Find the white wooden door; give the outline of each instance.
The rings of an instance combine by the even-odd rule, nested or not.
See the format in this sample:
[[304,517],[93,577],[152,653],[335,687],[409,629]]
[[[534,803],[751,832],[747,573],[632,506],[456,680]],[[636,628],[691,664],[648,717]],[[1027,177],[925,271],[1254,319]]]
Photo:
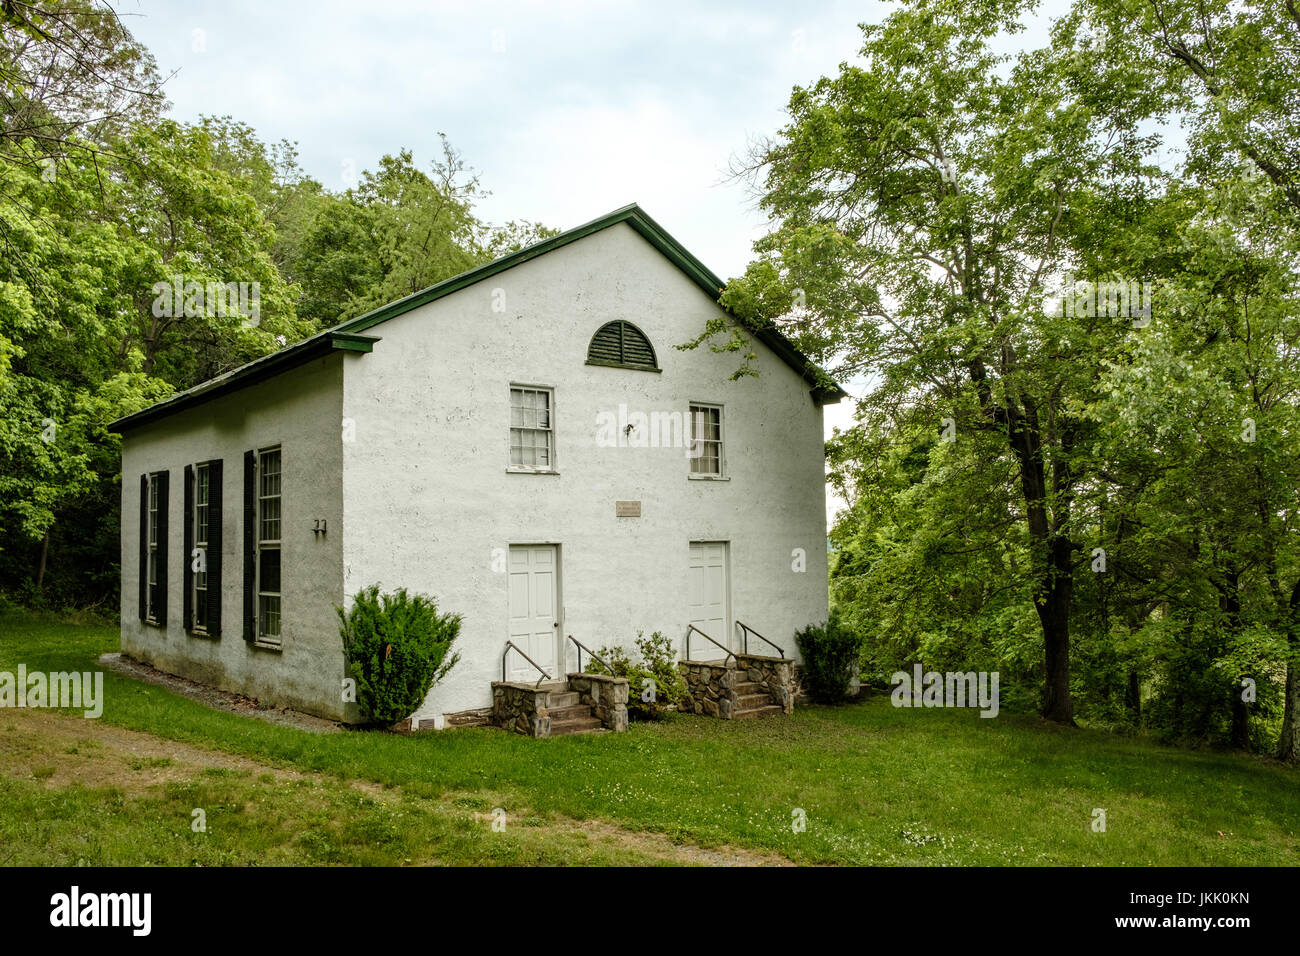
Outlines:
[[[555,545],[510,546],[509,559],[509,638],[554,679],[563,679],[558,661],[559,620],[558,613],[558,553]],[[507,671],[510,680],[535,682],[541,675],[517,653],[510,652]]]
[[[731,640],[727,546],[727,542],[690,542],[688,604],[690,623],[724,646],[730,648]],[[722,650],[697,635],[693,634],[690,640],[691,657],[697,660],[715,660],[725,656]]]

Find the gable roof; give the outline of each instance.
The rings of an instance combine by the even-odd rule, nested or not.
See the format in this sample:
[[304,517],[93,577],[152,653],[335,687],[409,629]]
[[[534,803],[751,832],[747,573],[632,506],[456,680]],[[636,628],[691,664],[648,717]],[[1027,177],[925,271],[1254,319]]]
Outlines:
[[[258,359],[136,413],[111,422],[108,430],[119,433],[283,372],[336,349],[370,352],[379,338],[359,334],[379,324],[614,225],[625,222],[668,259],[716,303],[726,284],[648,215],[635,202],[596,219],[506,255],[335,326],[294,345]],[[811,385],[814,400],[821,404],[837,402],[848,395],[837,384],[822,384],[830,379],[773,326],[752,333]]]

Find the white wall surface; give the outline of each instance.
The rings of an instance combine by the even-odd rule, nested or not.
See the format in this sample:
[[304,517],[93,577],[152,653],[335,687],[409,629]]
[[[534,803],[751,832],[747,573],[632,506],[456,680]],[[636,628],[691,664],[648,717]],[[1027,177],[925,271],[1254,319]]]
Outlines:
[[[508,631],[505,553],[511,544],[552,543],[560,545],[562,630],[591,647],[632,643],[638,632],[664,631],[680,647],[684,634],[689,542],[701,539],[730,541],[731,613],[794,653],[793,630],[827,616],[823,415],[797,374],[756,340],[758,378],[728,379],[739,363],[735,354],[676,350],[720,312],[707,296],[629,226],[620,223],[370,329],[382,338],[372,353],[347,365],[342,414],[355,424],[355,440],[343,444],[343,585],[347,596],[374,582],[431,594],[442,608],[464,614],[459,664],[433,692],[417,716],[434,717],[489,705]],[[597,447],[597,416],[602,411],[683,412],[692,400],[724,405],[726,481],[691,480],[684,448]],[[554,387],[557,475],[507,474],[511,383]],[[585,365],[588,341],[603,322],[629,320],[650,337],[662,373]],[[641,500],[642,518],[615,518],[615,501]],[[793,571],[795,549],[804,549],[806,571]]]
[[[168,672],[281,705],[336,719],[345,717],[341,689],[344,667],[335,606],[342,601],[341,394],[344,362],[357,362],[359,356],[335,354],[129,432],[123,438],[121,631],[123,652]],[[277,444],[282,446],[282,651],[255,648],[243,639],[243,459],[245,451]],[[182,610],[184,466],[218,458],[223,460],[222,632],[219,638],[192,636],[185,632]],[[165,628],[143,623],[138,614],[139,479],[141,474],[169,470],[168,608]],[[316,518],[328,519],[328,531],[322,537],[311,532]]]

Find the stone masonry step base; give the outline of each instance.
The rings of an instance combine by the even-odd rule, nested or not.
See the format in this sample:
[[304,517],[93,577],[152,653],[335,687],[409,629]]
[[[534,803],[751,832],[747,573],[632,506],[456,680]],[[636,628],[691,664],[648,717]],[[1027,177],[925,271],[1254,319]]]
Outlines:
[[738,653],[732,659],[711,661],[678,661],[678,668],[686,686],[686,695],[680,708],[685,712],[726,719],[740,719],[792,712],[797,689],[794,672],[794,660]]
[[783,713],[783,709],[779,705],[773,704],[768,704],[745,709],[740,709],[732,712],[732,719],[743,719],[760,717],[775,714],[779,714]]
[[588,707],[588,716],[580,716],[557,720],[553,716],[550,725],[550,737],[597,732],[604,730],[599,719],[591,715]]
[[491,721],[493,725],[534,737],[545,737],[627,730],[628,680],[606,676],[576,673],[568,675],[568,680],[531,683],[502,681],[493,683],[493,704]]

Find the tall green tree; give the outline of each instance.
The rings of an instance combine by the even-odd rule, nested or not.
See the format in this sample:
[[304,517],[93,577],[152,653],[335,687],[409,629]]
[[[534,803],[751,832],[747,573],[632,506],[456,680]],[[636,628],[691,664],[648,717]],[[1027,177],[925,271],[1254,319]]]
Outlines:
[[1191,133],[1189,171],[1216,180],[1233,171],[1242,157],[1277,187],[1278,194],[1296,215],[1300,215],[1300,22],[1300,9],[1294,0],[1194,0],[1083,0],[1077,8],[1090,36],[1141,63],[1154,88],[1162,90],[1164,115],[1180,114],[1189,121]]
[[[1258,176],[1268,188],[1251,187],[1248,204],[1237,202],[1226,230],[1235,242],[1250,228],[1245,219],[1268,222],[1265,228],[1300,235],[1300,75],[1300,10],[1293,1],[1236,3],[1225,0],[1082,0],[1074,18],[1081,31],[1142,68],[1159,96],[1144,100],[1116,98],[1116,108],[1135,116],[1184,123],[1190,131],[1184,173],[1208,187]],[[1300,582],[1289,588],[1278,564],[1291,539],[1261,518],[1256,529],[1269,571],[1273,626],[1287,636],[1285,703],[1277,755],[1292,762],[1300,758]],[[1241,312],[1252,299],[1256,301],[1252,360],[1269,356],[1294,366],[1296,355],[1284,336],[1263,345],[1258,339],[1260,317],[1276,307],[1278,295],[1288,294],[1275,283],[1262,294],[1254,293],[1239,267],[1227,274],[1236,282]],[[1253,489],[1247,499],[1266,510],[1271,493],[1263,490],[1274,481],[1290,481],[1290,472],[1278,462],[1257,462],[1252,469]],[[1294,407],[1295,399],[1281,388],[1263,392],[1252,377],[1252,399],[1259,412],[1273,414]],[[1274,252],[1294,262],[1294,249]]]
[[925,426],[961,442],[996,438],[1011,467],[986,471],[985,480],[1009,479],[1014,487],[986,489],[994,499],[1013,491],[1029,549],[1027,568],[1043,646],[1043,716],[1071,724],[1070,629],[1074,572],[1082,548],[1073,514],[1075,498],[1091,467],[1084,450],[1090,426],[1077,412],[1090,395],[1101,364],[1133,330],[1125,319],[1047,314],[1042,305],[1050,280],[1080,262],[1074,246],[1101,222],[1121,231],[1139,215],[1154,174],[1141,163],[1147,142],[1134,125],[1107,115],[1088,60],[1039,51],[1010,60],[993,52],[994,39],[1015,27],[1023,5],[1012,2],[910,3],[878,25],[864,26],[863,65],[844,65],[839,74],[793,92],[789,124],[751,159],[763,206],[778,224],[756,247],[760,257],[724,298],[747,323],[771,321],[794,301],[801,306],[790,327],[844,375],[870,371],[874,382],[861,402],[867,416]]
[[328,326],[413,293],[487,260],[479,241],[483,226],[473,215],[473,202],[480,194],[477,177],[468,170],[458,153],[443,139],[443,155],[425,172],[418,168],[409,149],[382,157],[376,169],[364,171],[357,186],[321,207],[305,233],[296,263],[298,280],[305,291],[302,312]]

